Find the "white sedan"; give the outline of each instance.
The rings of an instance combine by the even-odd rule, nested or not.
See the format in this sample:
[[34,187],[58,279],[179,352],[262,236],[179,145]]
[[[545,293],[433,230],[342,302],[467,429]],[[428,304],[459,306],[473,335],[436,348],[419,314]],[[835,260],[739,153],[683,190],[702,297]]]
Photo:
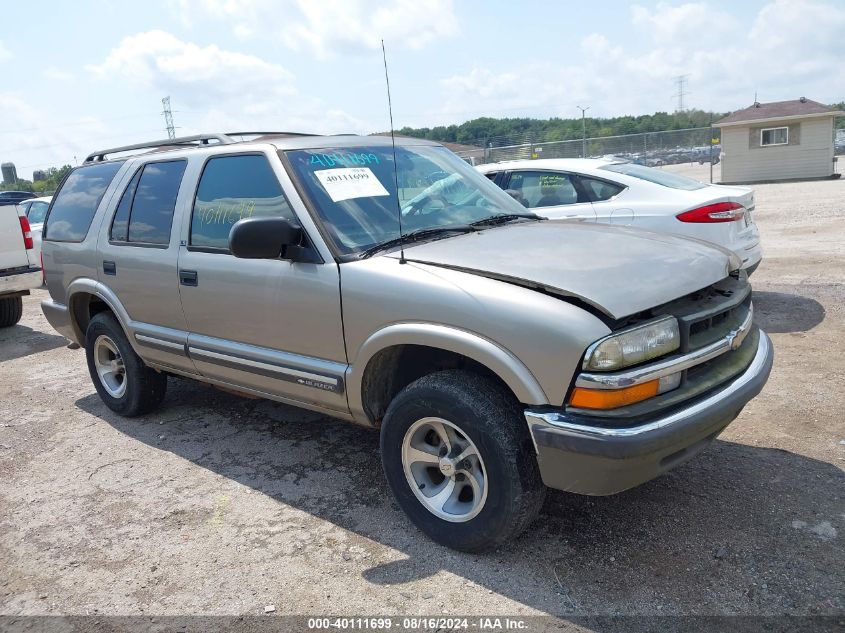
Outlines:
[[23,210],[29,222],[34,244],[32,252],[33,261],[40,262],[41,246],[41,240],[44,220],[52,198],[51,196],[27,199],[17,205]]
[[659,232],[672,233],[704,240],[729,248],[739,255],[748,274],[754,273],[762,258],[759,231],[753,219],[754,192],[749,188],[708,184],[662,170],[613,159],[543,159],[513,161],[481,165],[476,168],[536,213],[554,220],[565,219],[636,227]]

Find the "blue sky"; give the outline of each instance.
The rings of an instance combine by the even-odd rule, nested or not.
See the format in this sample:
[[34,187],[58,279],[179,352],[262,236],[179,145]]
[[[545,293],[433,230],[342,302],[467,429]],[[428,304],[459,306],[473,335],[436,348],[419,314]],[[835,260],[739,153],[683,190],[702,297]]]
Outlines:
[[97,148],[164,137],[161,97],[171,95],[178,133],[262,129],[368,133],[389,128],[379,39],[387,43],[396,127],[459,123],[480,116],[578,116],[577,105],[590,106],[589,115],[610,116],[674,110],[673,75],[688,74],[687,107],[728,111],[750,105],[756,91],[761,102],[804,97],[826,102],[845,100],[845,3],[840,0],[803,0],[667,2],[575,2],[443,0],[156,0],[129,3],[79,0],[73,3],[10,3],[4,7],[4,24],[29,24],[31,28],[5,29],[0,38],[0,59],[4,80],[0,90],[0,161],[15,161],[20,176],[29,178],[33,169],[70,162]]

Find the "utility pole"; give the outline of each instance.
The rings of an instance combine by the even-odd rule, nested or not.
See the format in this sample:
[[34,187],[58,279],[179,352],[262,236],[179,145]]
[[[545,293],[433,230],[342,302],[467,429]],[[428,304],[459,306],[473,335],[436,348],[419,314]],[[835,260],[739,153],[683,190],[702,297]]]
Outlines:
[[168,137],[170,139],[175,139],[175,128],[170,103],[170,95],[162,99],[163,110],[162,114],[164,115]]
[[585,112],[591,108],[589,106],[585,108],[580,106],[575,106],[581,110],[582,116],[582,158],[586,158],[586,131]]
[[674,77],[674,81],[677,87],[676,94],[677,103],[676,106],[676,112],[683,112],[685,109],[684,97],[690,93],[685,90],[686,82],[689,75],[685,74]]

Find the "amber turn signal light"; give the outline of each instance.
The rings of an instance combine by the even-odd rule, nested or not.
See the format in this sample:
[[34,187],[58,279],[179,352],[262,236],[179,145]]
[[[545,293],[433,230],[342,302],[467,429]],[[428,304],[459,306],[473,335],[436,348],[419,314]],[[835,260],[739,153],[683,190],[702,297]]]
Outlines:
[[588,409],[612,409],[636,403],[658,395],[660,380],[656,379],[648,382],[620,389],[592,389],[580,387],[575,388],[570,399],[570,406]]

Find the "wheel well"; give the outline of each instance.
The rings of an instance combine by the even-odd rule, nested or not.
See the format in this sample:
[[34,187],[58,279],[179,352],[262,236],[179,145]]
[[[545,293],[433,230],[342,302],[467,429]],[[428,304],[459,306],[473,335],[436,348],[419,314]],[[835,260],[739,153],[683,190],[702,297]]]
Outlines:
[[374,355],[367,364],[362,380],[362,401],[364,410],[372,423],[379,425],[391,401],[402,389],[417,379],[429,374],[447,369],[460,369],[484,376],[503,386],[508,393],[513,393],[506,383],[496,374],[484,365],[470,358],[454,352],[421,345],[400,345],[387,348]]
[[84,342],[86,332],[91,319],[97,314],[101,312],[113,312],[110,306],[104,301],[95,295],[88,293],[77,293],[72,297],[71,304],[71,311],[74,324],[80,336],[80,340]]

